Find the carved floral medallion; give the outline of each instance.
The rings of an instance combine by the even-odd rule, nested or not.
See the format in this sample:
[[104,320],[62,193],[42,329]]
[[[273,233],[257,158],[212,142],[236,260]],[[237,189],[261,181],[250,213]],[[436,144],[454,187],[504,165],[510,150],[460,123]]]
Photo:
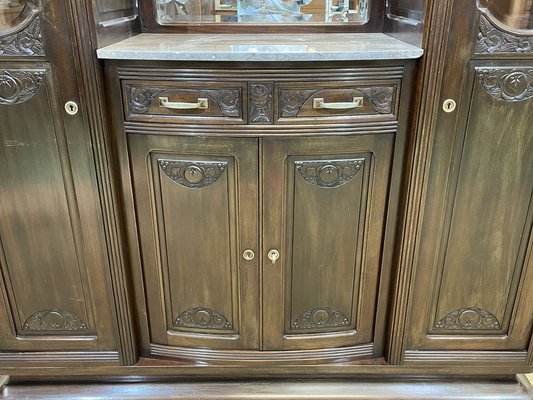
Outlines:
[[58,309],[50,309],[37,312],[28,318],[23,325],[23,331],[73,331],[86,330],[88,329],[87,325],[72,313]]
[[341,186],[353,179],[363,167],[365,159],[361,158],[355,159],[329,160],[297,161],[295,162],[296,168],[305,180],[311,184],[321,187],[330,188]]
[[349,326],[350,324],[349,320],[343,312],[334,308],[328,307],[320,307],[322,308],[317,308],[307,311],[301,315],[293,322],[292,327],[294,329],[307,329],[328,328]]
[[249,85],[250,111],[250,123],[254,124],[267,123],[272,123],[272,98],[273,84],[269,83],[253,83]]
[[45,71],[43,70],[0,70],[0,104],[7,105],[20,104],[32,98],[38,91],[43,84]]
[[478,78],[485,91],[495,98],[506,101],[521,101],[533,98],[533,68],[496,68],[477,68],[476,71]]
[[201,161],[175,160],[159,159],[158,162],[160,167],[169,178],[180,185],[190,188],[202,188],[212,184],[217,181],[227,168],[227,162],[211,161]]
[[501,324],[494,315],[489,312],[479,308],[473,307],[468,308],[464,308],[457,310],[451,312],[438,321],[435,326],[438,329],[461,330],[498,330],[501,328]]
[[491,22],[487,16],[481,14],[479,22],[479,30],[475,50],[476,54],[514,53],[533,53],[533,36],[519,35],[504,31]]
[[216,311],[209,308],[198,307],[187,310],[178,315],[175,321],[176,326],[181,327],[195,328],[212,329],[233,329],[231,324],[223,315]]
[[17,32],[6,36],[2,36],[0,31],[0,56],[4,55],[7,56],[40,56],[45,55],[43,39],[41,31],[41,22],[39,17],[37,15],[28,26]]

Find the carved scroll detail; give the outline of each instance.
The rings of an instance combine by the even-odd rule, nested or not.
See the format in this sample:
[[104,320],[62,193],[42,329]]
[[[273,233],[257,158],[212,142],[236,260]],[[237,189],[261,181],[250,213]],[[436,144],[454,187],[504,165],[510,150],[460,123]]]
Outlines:
[[296,117],[298,114],[303,104],[313,95],[320,90],[309,90],[300,89],[296,90],[280,90],[280,100],[281,104],[280,115],[282,117]]
[[272,123],[272,97],[273,85],[270,83],[253,83],[249,85],[250,111],[250,123],[254,124],[267,123]]
[[175,321],[176,326],[181,327],[212,329],[233,329],[231,323],[220,313],[214,310],[207,308],[198,307],[198,308],[189,309],[178,315]]
[[213,89],[211,90],[203,89],[200,91],[211,97],[217,104],[220,108],[225,117],[241,117],[241,89]]
[[13,56],[40,56],[45,54],[44,49],[44,45],[41,30],[41,22],[39,17],[35,17],[30,24],[20,31],[4,37],[0,36],[0,55]]
[[307,329],[326,328],[348,326],[351,324],[345,314],[339,310],[328,307],[323,307],[321,308],[316,308],[306,312],[301,315],[293,322],[292,327],[294,329]]
[[39,90],[43,82],[45,72],[42,70],[2,70],[0,73],[0,104],[7,105],[20,104],[32,98]]
[[295,164],[297,169],[306,181],[316,186],[330,188],[337,187],[345,184],[354,178],[361,169],[363,167],[365,159],[361,158],[355,159],[329,160],[303,161],[296,161]]
[[533,53],[533,36],[523,36],[505,32],[490,21],[485,15],[480,15],[479,30],[475,51],[476,54],[512,53]]
[[457,310],[451,312],[442,318],[436,323],[435,327],[439,329],[462,330],[499,330],[501,326],[500,323],[494,315],[487,311],[474,307],[464,308]]
[[25,322],[23,326],[23,331],[71,331],[88,330],[87,325],[77,317],[71,313],[60,309],[49,309],[47,310],[43,310],[36,313],[29,317]]
[[394,91],[394,87],[371,87],[367,88],[357,88],[373,105],[374,109],[377,113],[388,114],[392,113],[392,107]]
[[129,102],[129,106],[131,111],[138,114],[142,114],[147,113],[150,105],[153,101],[155,97],[159,94],[164,91],[163,89],[151,88],[142,88],[128,87]]
[[228,162],[208,161],[188,161],[159,159],[158,162],[161,168],[168,177],[175,182],[183,186],[190,188],[202,188],[216,182],[224,172],[227,166]]
[[512,102],[526,100],[533,97],[533,69],[501,68],[477,68],[476,71],[481,84],[487,93],[498,99]]

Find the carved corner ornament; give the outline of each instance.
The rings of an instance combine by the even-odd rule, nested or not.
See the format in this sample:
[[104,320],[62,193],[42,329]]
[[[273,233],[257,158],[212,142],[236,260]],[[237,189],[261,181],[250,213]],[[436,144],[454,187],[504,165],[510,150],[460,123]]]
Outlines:
[[131,111],[137,114],[143,114],[147,113],[150,105],[154,99],[157,95],[164,91],[164,89],[150,88],[140,88],[128,86],[127,90],[129,98],[129,107]]
[[305,180],[311,184],[320,187],[329,188],[333,188],[341,186],[352,180],[363,167],[365,158],[357,158],[355,159],[329,160],[295,161],[296,168]]
[[175,321],[176,326],[180,327],[210,329],[224,329],[228,330],[233,329],[232,324],[220,313],[214,310],[207,308],[197,307],[185,311],[178,315]]
[[0,32],[0,56],[40,56],[45,55],[43,39],[41,31],[41,24],[40,17],[36,16],[27,26],[22,25],[21,29],[15,32],[11,32],[5,35]]
[[159,159],[158,162],[160,167],[163,171],[170,179],[179,184],[188,188],[202,188],[212,184],[217,181],[226,169],[228,164],[227,162],[213,161],[201,161],[175,160]]
[[525,100],[533,98],[533,68],[512,68],[494,67],[492,68],[476,68],[476,72],[479,80],[486,92],[496,99],[512,102]]
[[293,322],[292,327],[294,329],[301,330],[338,327],[350,326],[349,320],[343,312],[334,308],[328,307],[320,307],[322,308],[317,308],[307,311],[302,314]]
[[272,109],[272,101],[273,83],[250,83],[249,86],[250,119],[250,123],[255,124],[267,124],[273,122]]
[[494,315],[489,312],[479,308],[474,307],[470,307],[453,311],[442,318],[436,323],[435,328],[439,329],[456,330],[497,330],[501,329],[501,324]]
[[533,35],[522,35],[504,30],[491,21],[488,16],[481,14],[479,22],[479,30],[475,50],[475,54],[515,53],[533,53]]
[[213,99],[217,104],[221,110],[224,116],[232,118],[237,118],[241,117],[241,89],[202,89],[201,92],[204,93]]
[[0,105],[11,105],[23,103],[33,97],[38,91],[43,84],[45,72],[44,70],[0,70]]
[[29,317],[25,322],[23,326],[23,331],[80,331],[88,329],[87,325],[72,313],[58,309],[50,309],[37,312]]
[[392,113],[393,96],[395,91],[394,87],[388,87],[385,86],[381,87],[357,88],[372,104],[374,109],[377,113],[384,114],[388,114]]

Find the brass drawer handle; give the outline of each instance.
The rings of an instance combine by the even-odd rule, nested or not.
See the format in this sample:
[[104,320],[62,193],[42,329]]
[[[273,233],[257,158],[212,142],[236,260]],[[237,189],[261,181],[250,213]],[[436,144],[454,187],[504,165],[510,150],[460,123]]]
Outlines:
[[208,109],[209,105],[207,98],[198,98],[196,103],[178,102],[170,102],[168,97],[159,97],[160,106],[170,109],[186,110],[195,109]]
[[354,97],[352,102],[340,102],[326,103],[323,98],[313,98],[313,109],[325,109],[342,110],[347,109],[358,108],[363,106],[363,97]]

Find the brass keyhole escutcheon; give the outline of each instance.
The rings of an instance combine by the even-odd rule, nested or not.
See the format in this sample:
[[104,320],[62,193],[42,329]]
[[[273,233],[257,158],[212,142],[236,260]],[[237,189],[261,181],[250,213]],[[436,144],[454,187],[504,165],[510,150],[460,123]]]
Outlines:
[[457,105],[454,99],[448,99],[444,101],[443,106],[443,110],[448,113],[455,111]]
[[70,115],[76,115],[78,112],[79,108],[77,103],[73,101],[69,101],[65,103],[65,111]]
[[273,265],[279,259],[280,255],[279,251],[273,249],[269,251],[267,256],[272,263]]
[[253,250],[248,249],[243,252],[243,258],[248,261],[250,261],[254,259],[255,258],[255,254]]

